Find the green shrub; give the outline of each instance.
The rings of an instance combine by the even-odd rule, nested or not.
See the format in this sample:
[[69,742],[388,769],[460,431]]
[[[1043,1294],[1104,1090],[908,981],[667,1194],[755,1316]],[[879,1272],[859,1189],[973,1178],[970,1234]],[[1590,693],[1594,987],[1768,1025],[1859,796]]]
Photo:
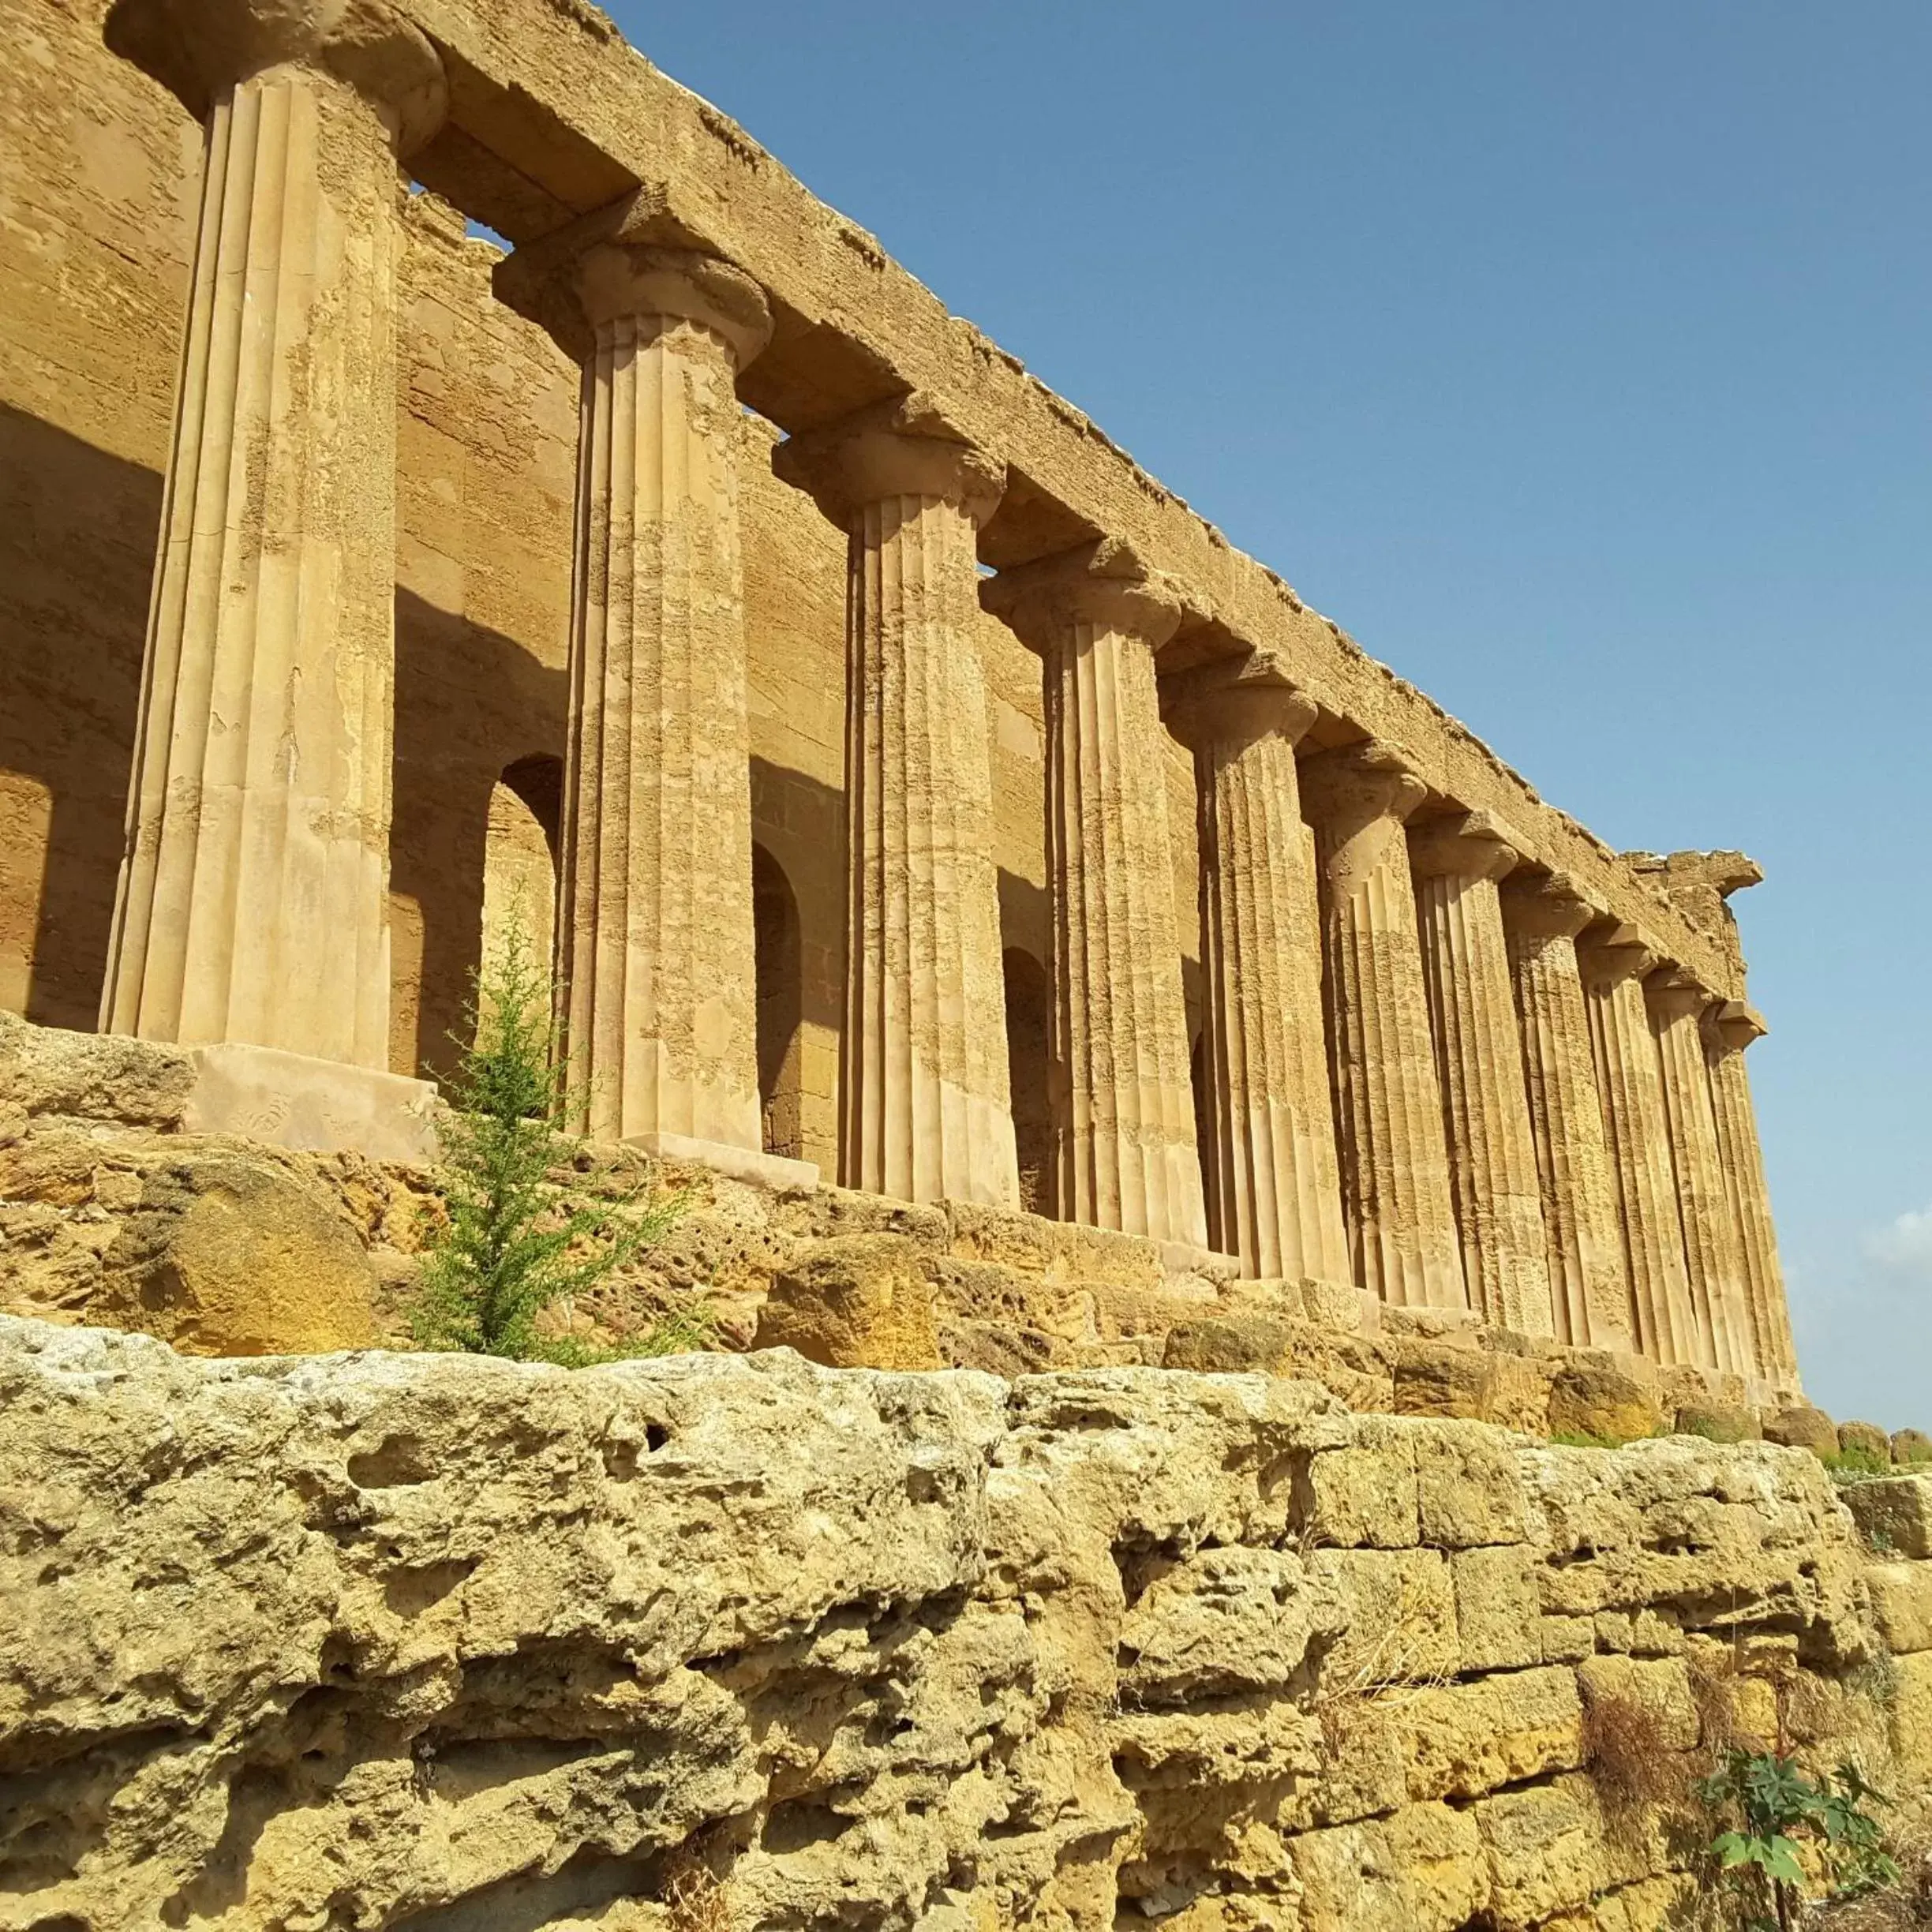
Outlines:
[[1844,1487],[1889,1477],[1894,1473],[1889,1460],[1869,1448],[1855,1446],[1833,1451],[1820,1451],[1820,1458],[1834,1482]]
[[1709,1850],[1741,1903],[1747,1932],[1792,1932],[1804,1903],[1807,1881],[1799,1855],[1807,1842],[1814,1846],[1833,1897],[1855,1898],[1899,1881],[1899,1866],[1884,1849],[1882,1829],[1866,1807],[1889,1803],[1848,1762],[1813,1781],[1789,1756],[1733,1747],[1716,1769],[1695,1786],[1698,1797],[1712,1813],[1735,1821],[1713,1840]]
[[663,1354],[708,1345],[710,1317],[695,1303],[676,1311],[617,1350],[595,1350],[573,1338],[544,1332],[537,1318],[558,1302],[595,1286],[659,1241],[683,1210],[683,1195],[653,1203],[648,1181],[612,1199],[594,1199],[554,1178],[582,1151],[583,1141],[562,1129],[566,1069],[556,1050],[548,975],[537,961],[524,923],[511,917],[500,949],[474,976],[469,1014],[474,1031],[448,1088],[439,1178],[448,1215],[432,1237],[410,1322],[420,1346],[579,1366],[621,1357]]

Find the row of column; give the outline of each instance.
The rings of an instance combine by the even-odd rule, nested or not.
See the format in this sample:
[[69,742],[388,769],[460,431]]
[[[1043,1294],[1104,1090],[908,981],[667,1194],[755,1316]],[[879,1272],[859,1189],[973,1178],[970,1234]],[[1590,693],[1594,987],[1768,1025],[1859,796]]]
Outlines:
[[[1523,873],[1505,832],[1476,813],[1411,820],[1428,794],[1392,747],[1297,751],[1316,707],[1279,681],[1226,663],[1159,680],[1155,657],[1181,618],[1171,586],[1110,541],[979,580],[977,531],[999,501],[1005,475],[915,395],[790,437],[773,462],[848,532],[848,920],[841,1180],[908,1199],[1017,1203],[979,605],[999,613],[1043,661],[1058,1201],[1068,1219],[1238,1254],[1248,1275],[1353,1280],[1392,1305],[1459,1309],[1521,1331],[1788,1378],[1793,1368],[1742,1050],[1754,1031],[1554,878]],[[441,77],[434,50],[379,8],[339,46],[336,9],[291,5],[263,25],[237,0],[192,9],[185,39],[168,0],[122,0],[139,57],[207,107],[203,203],[103,1025],[193,1043],[237,1039],[377,1069],[384,1064],[394,493],[395,157],[436,125]],[[773,326],[763,292],[732,265],[655,243],[620,205],[519,250],[498,269],[498,288],[582,365],[566,792],[558,923],[560,1003],[576,1124],[597,1136],[756,1151],[758,1133],[736,383]],[[1199,1158],[1166,812],[1168,732],[1193,749],[1197,779],[1209,1157]]]

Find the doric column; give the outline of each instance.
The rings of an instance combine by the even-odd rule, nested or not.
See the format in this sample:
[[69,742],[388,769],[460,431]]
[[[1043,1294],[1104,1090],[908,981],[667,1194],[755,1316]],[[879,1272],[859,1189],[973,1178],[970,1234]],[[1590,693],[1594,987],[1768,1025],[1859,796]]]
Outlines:
[[1423,966],[1443,1103],[1453,1195],[1470,1301],[1487,1323],[1530,1335],[1555,1333],[1539,1178],[1497,882],[1518,864],[1519,855],[1486,814],[1466,813],[1410,826],[1408,844],[1416,890]]
[[746,656],[736,465],[740,431],[735,380],[769,337],[768,305],[755,283],[721,260],[634,242],[623,207],[593,215],[508,257],[496,274],[499,294],[544,324],[582,366],[570,678],[570,724],[559,872],[558,1000],[575,1121],[595,1139],[634,1140],[660,1152],[702,1152],[702,1145],[759,1151],[762,1134],[757,1076]]
[[1538,1174],[1556,1339],[1573,1346],[1631,1349],[1633,1346],[1631,1301],[1620,1226],[1617,1189],[1599,1093],[1575,938],[1596,915],[1566,876],[1512,876],[1503,881],[1500,897],[1522,1041],[1522,1065]]
[[1205,985],[1204,1055],[1213,1140],[1207,1158],[1208,1230],[1214,1247],[1240,1256],[1246,1275],[1349,1281],[1351,1272],[1342,1214],[1322,1011],[1320,926],[1294,749],[1317,713],[1313,702],[1282,683],[1238,676],[1238,666],[1224,661],[1165,683],[1163,707],[1175,733],[1194,750],[1198,800],[1202,961]]
[[1167,737],[1160,719],[1154,653],[1178,627],[1180,608],[1167,588],[1118,544],[1107,543],[1003,572],[982,586],[982,599],[1043,657],[1046,743],[1046,828],[1055,1004],[1053,1047],[1058,1200],[1063,1217],[1090,1224],[1204,1246],[1207,1230],[1197,1151],[1166,804]]
[[249,8],[245,0],[121,0],[107,27],[110,44],[170,87],[205,123],[200,209],[102,1027],[193,1045],[238,1042],[379,1070],[387,1065],[395,511],[397,156],[432,133],[444,111],[441,65],[427,39],[376,0],[351,15],[326,0]]
[[1629,927],[1619,927],[1600,940],[1578,946],[1608,1140],[1616,1178],[1627,1272],[1641,1353],[1668,1365],[1700,1364],[1703,1357],[1690,1300],[1657,1044],[1649,1023],[1641,982],[1657,958]]
[[1697,1315],[1703,1350],[1702,1365],[1743,1373],[1749,1368],[1751,1351],[1740,1232],[1722,1164],[1700,1020],[1713,997],[1687,975],[1671,967],[1652,975],[1645,987],[1657,1049],[1692,1305]]
[[975,634],[976,530],[999,500],[1003,474],[915,398],[788,440],[773,453],[778,475],[807,489],[849,533],[847,786],[848,906],[846,1023],[842,1046],[841,1177],[845,1185],[917,1200],[959,1200],[1017,1206],[1018,1187],[1008,1078],[987,695]]
[[1319,754],[1302,766],[1303,792],[1316,835],[1327,968],[1326,994],[1344,1206],[1357,1283],[1391,1305],[1468,1307],[1450,1179],[1445,1132],[1404,822],[1421,803],[1426,791],[1394,747],[1372,743]]
[[1761,1017],[1739,1001],[1708,1009],[1703,1017],[1703,1036],[1709,1071],[1720,1165],[1729,1189],[1739,1226],[1750,1327],[1754,1372],[1789,1390],[1798,1387],[1798,1370],[1744,1053],[1748,1046],[1765,1030]]

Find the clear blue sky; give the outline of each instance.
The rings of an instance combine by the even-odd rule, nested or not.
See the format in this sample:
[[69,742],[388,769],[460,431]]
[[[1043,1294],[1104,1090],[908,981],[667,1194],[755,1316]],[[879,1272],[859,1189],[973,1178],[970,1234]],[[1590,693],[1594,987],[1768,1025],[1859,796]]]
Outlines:
[[1925,0],[1628,0],[1616,7],[1522,0],[1061,4],[650,6],[616,0],[619,24],[660,66],[713,102],[1256,556],[1478,731],[1549,796],[1619,847],[1742,846],[1765,866],[1768,883],[1735,900],[1770,1035],[1750,1059],[1807,1380],[1834,1413],[1932,1428],[1932,6]]

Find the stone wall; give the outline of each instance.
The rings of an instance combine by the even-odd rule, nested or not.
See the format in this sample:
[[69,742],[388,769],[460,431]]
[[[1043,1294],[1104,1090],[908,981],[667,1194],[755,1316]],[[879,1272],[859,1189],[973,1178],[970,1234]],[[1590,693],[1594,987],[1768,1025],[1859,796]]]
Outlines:
[[1612,1452],[1537,1446],[1483,1424],[1357,1417],[1305,1383],[1125,1368],[1017,1378],[823,1371],[788,1353],[677,1358],[579,1372],[388,1354],[226,1364],[188,1361],[150,1339],[0,1319],[0,1771],[9,1777],[0,1926],[24,1927],[697,1928],[1278,1928],[1294,1932],[1447,1932],[1687,1926],[1696,1892],[1687,1777],[1718,1740],[1753,1736],[1909,1783],[1929,1773],[1932,1484],[1875,1484],[1866,1533],[1889,1548],[1874,1571],[1816,1460],[1798,1451],[1672,1440]]

